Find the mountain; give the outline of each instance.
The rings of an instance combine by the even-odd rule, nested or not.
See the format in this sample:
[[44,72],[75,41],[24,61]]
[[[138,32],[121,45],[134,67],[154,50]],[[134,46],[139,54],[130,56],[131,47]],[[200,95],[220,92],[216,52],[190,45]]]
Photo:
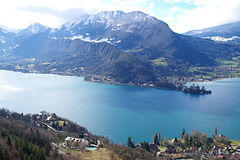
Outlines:
[[17,34],[19,37],[26,37],[36,34],[44,32],[49,31],[52,29],[50,28],[38,23],[32,23],[28,28],[23,30]]
[[112,12],[102,12],[95,15],[85,15],[77,19],[70,21],[63,25],[58,29],[53,30],[51,33],[51,37],[55,38],[59,38],[80,39],[84,41],[97,43],[102,42],[106,42],[112,44],[116,46],[121,50],[130,52],[139,57],[139,58],[148,57],[151,61],[160,57],[165,57],[174,61],[180,61],[184,63],[197,64],[207,64],[204,62],[212,62],[208,57],[201,53],[183,40],[177,34],[172,31],[166,23],[159,20],[153,17],[143,13],[135,11],[136,12],[125,13],[121,11]]
[[49,38],[47,34],[43,33],[39,33],[30,37],[17,48],[13,52],[14,54],[19,56],[24,55],[28,58],[38,58],[44,60],[50,60],[58,63],[54,65],[50,66],[45,66],[44,70],[52,70],[63,71],[71,69],[75,70],[77,68],[83,67],[86,74],[90,74],[99,75],[110,76],[114,80],[123,83],[127,83],[131,81],[135,83],[155,81],[155,77],[145,64],[136,57],[130,54],[122,52],[116,47],[112,45],[105,42],[100,43],[96,43],[86,42],[78,39],[74,40],[68,39],[55,39]]
[[[234,56],[240,55],[240,47],[238,44],[217,42],[207,39],[178,34],[172,31],[166,23],[144,13],[135,11],[136,12],[125,13],[121,11],[112,11],[108,12],[104,11],[97,14],[85,15],[70,21],[57,28],[49,28],[38,23],[32,24],[26,29],[16,34],[3,32],[4,37],[9,36],[9,42],[4,45],[12,46],[7,50],[9,62],[2,63],[0,67],[4,69],[19,70],[26,72],[32,71],[35,72],[85,76],[92,80],[94,76],[97,80],[101,79],[105,82],[113,82],[142,84],[146,83],[151,84],[160,80],[159,87],[172,86],[166,88],[176,88],[172,84],[166,83],[170,80],[165,81],[166,77],[187,76],[193,72],[189,70],[189,67],[203,67],[218,66],[218,58],[225,59],[230,59]],[[201,73],[196,71],[195,73]]]
[[196,37],[207,38],[211,39],[215,41],[236,41],[240,42],[240,22],[234,22],[236,23],[232,23],[216,26],[212,27],[198,30],[194,30],[184,33],[186,35],[194,36]]
[[3,55],[1,54],[6,54],[8,52],[12,49],[18,46],[15,42],[16,34],[14,33],[8,32],[2,29],[0,29],[0,54]]
[[[48,34],[51,30],[51,28],[49,28],[38,23],[32,23],[28,28],[23,30],[16,34],[16,33],[9,32],[2,29],[0,29],[0,54],[2,53],[6,54],[10,53],[16,48],[22,44],[26,39],[36,34],[43,33],[45,33],[44,32]],[[29,41],[28,39],[27,41]]]

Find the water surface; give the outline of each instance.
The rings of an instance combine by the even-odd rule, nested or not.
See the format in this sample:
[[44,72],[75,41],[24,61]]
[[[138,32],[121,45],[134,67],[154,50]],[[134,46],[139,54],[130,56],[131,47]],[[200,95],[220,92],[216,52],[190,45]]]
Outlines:
[[163,137],[180,137],[183,128],[190,134],[195,128],[211,137],[214,133],[214,126],[218,125],[218,132],[226,135],[231,138],[240,138],[240,79],[228,79],[205,83],[196,83],[204,86],[208,89],[212,90],[213,94],[209,95],[194,95],[183,93],[179,91],[165,90],[149,88],[144,88],[132,86],[122,86],[85,82],[82,77],[72,77],[52,75],[32,74],[28,74],[6,71],[0,71],[0,107],[9,109],[13,111],[27,113],[37,113],[44,110],[49,112],[53,112],[60,116],[65,117],[87,128],[92,133],[109,137],[113,142],[126,144],[128,136],[131,136],[134,142],[148,141],[152,141],[152,135],[157,133],[160,128]]

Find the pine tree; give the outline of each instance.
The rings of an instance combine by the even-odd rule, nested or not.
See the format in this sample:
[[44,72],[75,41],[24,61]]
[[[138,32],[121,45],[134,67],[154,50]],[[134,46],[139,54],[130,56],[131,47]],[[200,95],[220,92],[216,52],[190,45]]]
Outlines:
[[185,130],[184,127],[182,133],[181,137],[183,140],[183,137],[185,133]]
[[188,133],[185,133],[183,137],[185,141],[185,143],[188,147],[189,139]]
[[12,143],[10,138],[9,135],[6,142],[8,146],[12,146]]
[[161,130],[159,129],[158,137],[159,143],[160,145],[161,139]]
[[145,141],[142,143],[141,142],[141,146],[142,148],[147,150],[148,152],[149,150],[149,143]]
[[217,124],[215,127],[215,135],[216,137],[218,133],[217,128]]
[[157,134],[155,134],[154,140],[154,144],[159,145],[159,142]]
[[131,137],[128,137],[127,146],[131,147],[132,149],[134,147],[134,143],[132,142]]
[[193,140],[192,135],[189,140],[189,146],[193,146]]
[[6,160],[10,160],[10,157],[8,152],[6,148],[4,150],[4,157],[3,155],[4,158],[2,159]]

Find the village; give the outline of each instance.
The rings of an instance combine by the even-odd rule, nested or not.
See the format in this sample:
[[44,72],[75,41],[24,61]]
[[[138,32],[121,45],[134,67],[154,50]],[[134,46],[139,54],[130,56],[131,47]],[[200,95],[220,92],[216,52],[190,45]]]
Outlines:
[[[239,160],[240,158],[240,145],[239,141],[235,143],[232,140],[228,145],[223,143],[219,143],[217,139],[227,139],[227,137],[221,134],[219,135],[218,135],[214,138],[213,139],[212,145],[208,146],[207,148],[205,144],[203,145],[198,145],[190,146],[184,149],[182,148],[181,143],[185,143],[183,139],[179,139],[175,138],[161,143],[161,142],[157,144],[151,143],[149,145],[149,151],[154,152],[155,152],[157,157],[160,159],[168,160],[181,159],[199,159],[203,160],[212,159],[224,159]],[[138,144],[139,147],[142,144]]]
[[[134,145],[128,139],[127,146],[133,149],[142,148],[154,154],[157,159],[165,159],[169,160],[176,159],[199,159],[203,160],[208,159],[227,159],[236,160],[240,159],[240,142],[236,140],[238,139],[232,140],[221,134],[217,135],[217,128],[215,128],[215,133],[213,137],[209,137],[204,133],[199,132],[198,130],[194,130],[191,134],[186,133],[184,129],[181,138],[177,138],[171,139],[161,138],[160,134],[154,136],[153,143],[144,142]],[[82,153],[91,152],[99,148],[108,148],[110,142],[105,140],[107,139],[103,137],[98,137],[93,135],[89,133],[83,128],[80,127],[81,133],[76,137],[66,137],[63,142],[59,142],[58,144],[54,144],[53,146],[59,149],[60,153],[65,154],[71,154],[71,150],[78,151]],[[73,124],[67,120],[59,117],[54,114],[50,114],[46,112],[40,112],[42,113],[30,115],[31,119],[36,121],[35,122],[38,126],[42,126],[51,130],[59,132],[68,132]]]
[[231,140],[226,136],[222,134],[218,134],[217,127],[216,125],[213,137],[209,137],[204,133],[195,130],[191,133],[187,133],[184,128],[180,137],[181,138],[161,138],[161,131],[153,136],[153,143],[145,142],[138,143],[135,145],[132,141],[130,136],[128,139],[126,145],[114,144],[104,137],[94,135],[88,132],[87,129],[64,118],[59,117],[54,113],[48,114],[50,113],[44,111],[37,114],[27,114],[25,115],[12,112],[2,109],[0,112],[3,117],[10,120],[18,119],[22,121],[30,123],[35,126],[39,127],[54,133],[61,133],[62,137],[60,141],[51,142],[52,149],[56,151],[57,153],[66,157],[70,156],[77,157],[81,156],[84,159],[90,159],[94,157],[97,159],[104,157],[103,159],[125,159],[131,154],[143,154],[145,159],[163,159],[167,160],[182,159],[199,159],[203,160],[212,159],[221,159],[240,160],[240,141],[236,138]]
[[[144,142],[134,145],[130,138],[127,142],[127,146],[133,149],[142,148],[154,154],[157,159],[164,159],[168,160],[179,159],[199,159],[203,160],[210,159],[223,159],[240,160],[240,142],[236,140],[238,139],[232,140],[221,134],[217,135],[217,125],[215,128],[215,132],[213,137],[209,137],[204,133],[199,132],[198,130],[194,130],[191,134],[186,133],[184,128],[180,138],[169,139],[165,138],[161,138],[161,133],[156,134],[153,139],[153,143]],[[78,137],[66,137],[63,142],[61,142],[58,144],[53,143],[53,147],[57,148],[61,154],[71,154],[71,150],[78,151],[82,153],[91,152],[98,148],[108,148],[109,142],[103,137],[98,137],[88,133],[86,129],[75,124],[63,118],[58,117],[55,113],[50,114],[44,111],[42,113],[29,115],[36,125],[43,127],[56,132],[66,132],[73,131],[73,128],[75,128],[75,132],[78,132]]]

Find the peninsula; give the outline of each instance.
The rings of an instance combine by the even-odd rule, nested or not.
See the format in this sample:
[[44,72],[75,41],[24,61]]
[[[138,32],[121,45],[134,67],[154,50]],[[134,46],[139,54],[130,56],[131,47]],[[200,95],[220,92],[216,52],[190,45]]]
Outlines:
[[210,90],[205,90],[205,88],[203,85],[201,89],[200,90],[200,86],[193,84],[194,85],[189,86],[191,87],[184,86],[182,90],[182,92],[186,93],[197,94],[212,94],[212,91]]

